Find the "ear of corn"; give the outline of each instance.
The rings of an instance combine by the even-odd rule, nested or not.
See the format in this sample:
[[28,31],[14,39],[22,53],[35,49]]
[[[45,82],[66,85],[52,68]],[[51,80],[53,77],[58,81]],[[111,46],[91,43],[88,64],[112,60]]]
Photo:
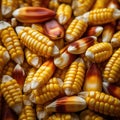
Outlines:
[[27,48],[25,48],[25,56],[28,63],[30,65],[34,67],[39,68],[42,63],[42,57],[37,55],[38,54],[33,53],[32,51]]
[[45,110],[48,112],[65,112],[63,113],[70,112],[77,112],[82,110],[86,108],[86,101],[82,98],[78,96],[72,96],[68,97],[64,97],[56,99],[55,101],[45,106]]
[[60,4],[58,1],[59,0],[50,0],[48,8],[52,10],[57,11],[58,8]]
[[86,1],[82,0],[73,0],[72,3],[72,7],[74,16],[78,16],[83,14],[89,10],[92,6],[94,4],[95,0],[84,0]]
[[88,48],[94,44],[97,39],[95,36],[88,36],[90,37],[85,37],[80,39],[73,42],[68,45],[68,49],[67,49],[69,53],[76,54],[78,54],[85,53]]
[[23,63],[24,59],[24,54],[19,40],[17,35],[14,30],[9,23],[8,23],[4,21],[0,21],[0,23],[1,29],[0,27],[1,31],[1,36],[2,42],[8,51],[11,57],[11,59],[15,61],[16,63],[21,64]]
[[35,30],[29,27],[17,27],[16,30],[20,39],[21,39],[21,43],[23,44],[30,49],[30,50],[39,55],[47,57],[50,56],[58,55],[59,53],[59,49],[54,45],[54,41],[53,43],[49,38]]
[[31,89],[35,89],[41,87],[46,84],[53,74],[55,70],[56,67],[55,66],[52,59],[48,59],[50,60],[45,61],[39,68],[34,75],[31,82]]
[[80,21],[78,17],[78,20],[76,17],[75,20],[74,18],[68,27],[65,34],[65,38],[67,42],[71,42],[76,40],[80,38],[86,30],[88,25],[87,24],[85,20],[84,19],[80,19]]
[[18,1],[14,0],[2,0],[1,5],[2,15],[6,18],[10,18],[12,16],[12,12],[16,9],[17,9],[18,5]]
[[85,66],[84,62],[81,58],[77,58],[76,60],[72,62],[72,63],[69,67],[68,71],[66,73],[63,85],[63,87],[65,94],[69,96],[69,95],[73,95],[79,93],[81,90],[83,84],[85,72]]
[[80,113],[80,118],[79,116],[80,120],[105,120],[103,117],[94,112],[90,110],[84,110],[84,111]]
[[59,23],[63,25],[68,22],[68,21],[71,17],[72,13],[72,9],[70,5],[64,4],[60,4],[60,5],[57,10],[56,16],[58,20]]
[[113,52],[112,47],[110,43],[98,43],[92,46],[87,49],[85,54],[88,59],[89,60],[93,62],[99,63],[102,62],[106,60],[112,55],[112,50]]
[[80,95],[80,97],[84,97],[86,101],[87,105],[89,109],[94,111],[97,112],[107,115],[112,116],[120,117],[120,108],[119,110],[120,106],[120,100],[115,97],[112,96],[104,93],[102,92],[95,91],[91,91],[89,92],[82,92],[78,95]]
[[98,67],[97,68],[97,64],[94,63],[92,64],[91,65],[88,69],[86,74],[84,83],[83,88],[84,91],[100,91],[101,93],[102,89],[102,78],[101,73]]
[[105,67],[103,72],[103,76],[104,80],[105,80],[111,83],[114,83],[118,81],[120,77],[118,73],[119,73],[120,69],[120,64],[119,66],[120,62],[120,48],[118,48],[113,54],[107,63]]
[[32,91],[29,98],[33,103],[40,104],[44,104],[52,100],[58,96],[61,88],[60,86],[62,85],[62,81],[60,79],[54,77],[53,79],[52,77],[49,81],[45,86],[41,87],[41,89],[39,89],[39,88]]
[[4,75],[2,78],[1,89],[3,96],[9,107],[12,109],[18,114],[21,112],[23,106],[22,99],[22,92],[19,85],[16,80],[11,77],[7,75]]

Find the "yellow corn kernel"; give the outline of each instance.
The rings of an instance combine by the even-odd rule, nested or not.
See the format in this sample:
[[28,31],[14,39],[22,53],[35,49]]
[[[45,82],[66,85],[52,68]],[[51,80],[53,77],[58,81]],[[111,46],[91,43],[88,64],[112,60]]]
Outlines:
[[23,104],[22,102],[23,102],[22,96],[22,92],[19,85],[16,80],[11,77],[7,75],[3,75],[2,79],[1,88],[2,93],[5,100],[11,109],[12,109],[18,114],[21,112]]
[[74,16],[78,16],[83,14],[89,10],[90,10],[90,9],[94,3],[96,1],[94,0],[73,0],[72,5],[73,12]]
[[57,11],[58,8],[60,4],[58,1],[59,0],[50,0],[48,7],[48,8],[52,10]]
[[15,65],[16,64],[12,61],[10,61],[6,64],[8,65],[5,65],[4,69],[3,67],[3,72],[2,73],[3,75],[7,75],[12,76],[12,73],[14,69]]
[[21,64],[23,63],[24,59],[24,55],[20,42],[16,33],[9,23],[8,23],[4,21],[0,21],[0,23],[1,29],[0,27],[1,31],[1,36],[0,34],[2,41],[2,42],[8,51],[11,57],[11,59],[15,61],[16,63]]
[[58,0],[59,2],[64,3],[71,4],[72,0]]
[[71,42],[76,40],[80,38],[86,30],[88,25],[87,24],[85,20],[83,19],[76,18],[74,19],[73,20],[68,27],[66,31],[65,38],[67,42]]
[[92,10],[88,12],[85,13],[85,15],[84,13],[82,17],[85,19],[87,19],[85,20],[89,23],[87,24],[94,25],[98,25],[112,22],[119,18],[120,18],[120,10],[119,9],[109,8],[104,8],[102,9],[98,9]]
[[120,70],[120,48],[118,48],[113,54],[106,65],[103,72],[103,78],[107,81],[113,83],[118,81],[120,77],[120,75],[118,74]]
[[24,83],[23,90],[24,93],[29,93],[31,91],[31,87],[30,84],[34,75],[37,70],[37,69],[33,67],[34,68],[29,69],[27,76]]
[[31,0],[31,2],[32,6],[36,7],[40,7],[42,1],[40,0]]
[[31,27],[36,30],[43,34],[44,34],[44,30],[42,25],[40,24],[32,24]]
[[17,9],[18,5],[18,1],[16,0],[2,0],[1,5],[2,15],[6,18],[10,18],[12,16],[12,12],[16,9]]
[[42,63],[42,57],[41,57],[34,53],[30,50],[27,48],[25,48],[25,56],[28,63],[30,65],[34,67],[39,68]]
[[110,43],[104,43],[106,42],[102,43],[98,43],[88,48],[85,54],[85,55],[88,59],[89,60],[93,62],[99,63],[104,61],[108,59],[112,54],[112,50],[113,52],[112,47]]
[[96,113],[90,110],[84,110],[84,111],[80,113],[80,118],[79,116],[80,120],[104,120],[104,118]]
[[111,41],[112,46],[115,47],[120,47],[120,31],[117,31],[117,32],[113,34]]
[[17,27],[16,30],[18,34],[18,36],[21,40],[21,43],[25,45],[27,47],[32,51],[37,54],[41,56],[45,56],[45,57],[57,55],[59,54],[59,49],[55,46],[54,42],[53,42],[47,37],[36,30],[33,29],[29,27]]
[[30,93],[30,97],[29,98],[33,103],[40,104],[44,104],[50,101],[51,100],[52,100],[58,96],[61,88],[60,86],[62,85],[62,81],[58,78],[54,78],[56,77],[52,78],[51,78],[48,83],[44,86],[40,88],[34,90]]
[[56,66],[55,67],[54,63],[52,59],[48,59],[50,60],[45,61],[37,70],[32,79],[31,84],[31,89],[35,89],[39,87],[41,87],[47,83],[50,78],[53,74],[55,70]]
[[36,118],[35,111],[31,105],[27,105],[23,107],[25,108],[22,109],[22,111],[19,116],[18,120],[36,120]]
[[72,95],[76,94],[80,92],[83,84],[85,72],[85,65],[83,60],[81,59],[83,58],[77,58],[76,60],[72,62],[72,63],[69,67],[68,71],[66,73],[63,85],[63,88],[66,95]]
[[62,4],[58,7],[57,12],[57,18],[59,23],[63,25],[66,24],[71,17],[72,13],[72,9],[70,5],[64,4]]
[[86,99],[87,105],[89,109],[94,111],[97,112],[107,115],[112,116],[120,117],[120,100],[110,95],[106,94],[102,92],[95,91],[92,91],[88,92],[82,92],[78,94],[83,97],[84,97],[85,101]]
[[2,71],[4,66],[7,64],[10,59],[10,56],[8,52],[5,47],[4,48],[1,44],[0,47],[0,75]]
[[92,8],[93,9],[101,9],[107,7],[107,5],[109,1],[110,0],[96,0]]

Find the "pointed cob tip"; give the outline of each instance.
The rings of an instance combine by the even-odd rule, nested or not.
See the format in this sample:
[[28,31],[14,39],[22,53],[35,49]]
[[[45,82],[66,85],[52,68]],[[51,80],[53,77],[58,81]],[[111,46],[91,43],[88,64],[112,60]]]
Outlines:
[[23,68],[22,68],[20,64],[17,64],[14,69],[13,72],[16,71],[14,72],[19,72],[23,74],[23,76],[25,76],[25,72]]
[[6,28],[11,26],[8,22],[4,21],[0,21],[0,30],[2,30]]
[[56,45],[53,47],[52,56],[60,55],[59,54],[60,52],[58,47]]
[[67,96],[70,96],[75,94],[74,91],[73,92],[70,88],[66,88],[64,91]]
[[[116,8],[115,10],[114,8],[113,17],[116,19],[120,18],[120,10]],[[112,7],[111,9],[113,9]]]
[[42,63],[42,59],[41,61],[39,57],[34,57],[31,61],[32,66],[36,67],[34,68],[39,68]]
[[74,41],[75,38],[73,38],[75,37],[69,34],[67,34],[65,35],[65,39],[67,42],[71,42]]
[[11,76],[7,75],[3,75],[2,79],[2,83],[4,83],[12,80],[13,78]]
[[25,93],[29,93],[27,92],[31,91],[31,87],[30,83],[26,83],[28,84],[24,84],[23,91]]
[[103,30],[103,27],[102,26],[98,26],[98,28],[97,26],[95,30],[97,34],[98,37],[102,32]]
[[12,8],[13,7],[9,6],[2,5],[1,8],[2,15],[5,16],[10,17],[11,16]]
[[59,24],[60,23],[61,24],[65,24],[66,20],[67,22],[67,17],[62,14],[58,17]]
[[43,110],[44,111],[41,111],[37,112],[37,118],[40,120],[41,120],[45,119],[48,115],[48,113],[47,112]]
[[94,55],[91,51],[88,50],[85,52],[85,56],[91,60],[94,60]]
[[32,80],[31,85],[31,89],[36,89],[39,85],[39,81],[38,83],[37,78],[36,78]]
[[23,108],[23,104],[21,103],[17,103],[19,104],[14,104],[16,105],[12,106],[13,112],[14,110],[16,114],[20,114]]
[[108,87],[109,87],[109,83],[107,82],[103,82],[102,85],[103,83],[103,88],[105,92],[109,94]]
[[12,14],[15,18],[19,15],[20,11],[19,7],[18,9],[14,10]]
[[21,65],[22,63],[23,65],[24,60],[24,56],[22,55],[18,55],[14,58],[13,58],[16,63]]
[[89,92],[85,91],[81,92],[79,92],[78,95],[79,96],[84,99],[87,97]]
[[6,64],[10,59],[10,56],[8,52],[9,51],[5,51],[3,56],[3,60],[5,61]]
[[116,38],[112,38],[111,41],[112,46],[115,47],[119,45],[120,43],[118,39]]
[[18,35],[20,32],[20,31],[24,29],[24,26],[17,26],[15,29]]

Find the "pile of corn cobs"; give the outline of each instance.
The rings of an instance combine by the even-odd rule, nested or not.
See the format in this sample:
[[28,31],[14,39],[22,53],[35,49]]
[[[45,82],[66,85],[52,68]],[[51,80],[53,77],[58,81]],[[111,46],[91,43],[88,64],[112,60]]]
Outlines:
[[0,84],[0,119],[3,120],[52,120],[120,120],[120,0],[1,0],[0,27],[0,75],[1,79]]

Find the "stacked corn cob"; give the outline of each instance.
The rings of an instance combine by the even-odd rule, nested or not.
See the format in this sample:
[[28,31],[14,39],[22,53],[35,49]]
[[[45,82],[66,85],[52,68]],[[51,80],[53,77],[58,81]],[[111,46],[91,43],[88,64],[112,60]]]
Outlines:
[[0,19],[0,96],[0,119],[4,120],[12,119],[25,120],[99,120],[120,119],[120,74],[119,76],[120,66],[120,9],[119,0],[52,0],[17,0],[19,1],[11,0],[2,0],[0,3],[1,8]]

